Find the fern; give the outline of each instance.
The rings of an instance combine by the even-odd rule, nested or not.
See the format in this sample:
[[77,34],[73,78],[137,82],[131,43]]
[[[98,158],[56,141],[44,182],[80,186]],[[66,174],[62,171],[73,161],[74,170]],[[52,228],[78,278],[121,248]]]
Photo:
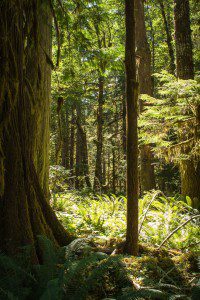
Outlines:
[[[44,263],[41,265],[34,265],[26,264],[28,252],[24,248],[24,254],[17,258],[12,258],[0,253],[0,299],[7,300],[22,300],[29,299],[52,300],[60,300],[64,299],[71,300],[84,300],[90,297],[96,298],[96,296],[100,297],[111,296],[118,300],[147,299],[166,299],[170,300],[177,299],[187,299],[186,295],[181,295],[181,290],[175,286],[163,284],[161,284],[154,288],[142,288],[139,290],[133,290],[131,281],[129,277],[129,271],[126,269],[121,261],[123,256],[108,256],[101,253],[91,253],[85,257],[77,259],[77,255],[69,255],[65,257],[66,248],[58,248],[50,241],[44,237],[39,237],[39,242],[42,243]],[[193,299],[198,299],[199,289],[197,285],[193,290]]]

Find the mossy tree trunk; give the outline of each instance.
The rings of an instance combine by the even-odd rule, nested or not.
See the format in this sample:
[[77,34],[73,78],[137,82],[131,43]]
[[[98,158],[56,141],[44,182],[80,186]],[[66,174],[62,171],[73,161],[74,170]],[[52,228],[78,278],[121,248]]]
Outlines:
[[46,235],[58,244],[66,244],[71,241],[71,237],[64,229],[56,217],[48,202],[48,159],[49,137],[49,101],[51,70],[46,61],[47,56],[50,56],[51,48],[51,14],[47,1],[38,1],[37,7],[34,0],[27,5],[27,1],[15,1],[2,0],[0,7],[0,27],[1,35],[0,39],[1,67],[1,88],[0,101],[1,129],[0,142],[4,159],[0,176],[4,179],[4,183],[1,187],[0,206],[0,249],[11,255],[18,251],[18,247],[29,244],[33,244],[33,259],[36,263],[40,259],[39,255],[40,251],[36,242],[38,235]]

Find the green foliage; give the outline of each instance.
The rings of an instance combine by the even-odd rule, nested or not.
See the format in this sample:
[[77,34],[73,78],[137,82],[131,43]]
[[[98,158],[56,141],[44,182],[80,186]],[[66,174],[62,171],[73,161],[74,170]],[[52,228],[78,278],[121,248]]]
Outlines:
[[[95,238],[106,241],[107,237],[121,240],[125,236],[126,226],[126,198],[123,196],[105,195],[91,196],[81,196],[72,192],[70,193],[61,195],[55,195],[57,203],[62,207],[62,211],[58,212],[59,217],[66,228],[70,229],[73,233],[79,236],[91,235]],[[159,246],[166,236],[190,217],[197,214],[197,211],[193,209],[186,203],[182,201],[180,196],[170,197],[166,197],[158,195],[147,210],[149,204],[157,191],[146,194],[143,198],[139,200],[139,217],[140,225],[143,219],[142,229],[140,233],[140,241],[152,245]],[[199,232],[199,220],[198,219],[189,223],[174,234],[168,241],[165,247],[179,250],[198,249],[198,242],[200,237]],[[186,200],[189,201],[189,196]]]
[[142,114],[139,121],[140,133],[140,143],[154,144],[154,151],[158,157],[162,157],[168,161],[177,161],[184,158],[192,157],[194,160],[199,153],[199,143],[196,134],[196,111],[197,107],[200,103],[199,92],[200,92],[199,79],[193,80],[178,80],[172,75],[164,71],[154,75],[159,83],[157,90],[157,98],[154,98],[147,95],[142,95],[142,99],[148,106]]
[[121,262],[121,257],[107,257],[98,253],[89,254],[89,256],[77,259],[71,256],[69,257],[65,257],[65,248],[56,248],[53,243],[44,237],[39,237],[39,243],[43,244],[43,249],[42,253],[43,257],[43,264],[30,266],[25,263],[26,259],[26,255],[23,251],[23,260],[19,259],[19,257],[11,258],[2,254],[0,256],[0,299],[21,299],[19,300],[28,299],[54,300],[65,299],[74,300],[89,299],[88,297],[91,293],[96,300],[96,294],[103,297],[104,289],[106,288],[105,281],[112,286],[107,289],[116,287],[118,289],[123,284],[127,285],[129,283],[127,271],[124,268]]
[[[148,256],[144,256],[137,258],[125,257],[117,255],[108,257],[105,253],[95,252],[77,256],[75,252],[66,252],[69,246],[61,248],[56,247],[52,242],[43,236],[39,236],[38,241],[42,247],[42,251],[43,263],[39,265],[31,265],[28,261],[30,262],[31,248],[24,248],[19,255],[13,258],[0,254],[0,299],[19,300],[25,299],[58,300],[66,299],[71,300],[98,300],[110,297],[117,300],[128,299],[187,299],[185,294],[181,293],[181,289],[175,285],[157,283],[147,287],[138,286],[136,290],[133,284],[133,277],[142,276],[145,272],[147,279],[152,277],[156,279],[160,266],[164,266],[173,267],[171,271],[175,272],[175,268],[170,259],[166,260],[161,254],[157,253],[157,257]],[[193,296],[197,296],[199,291],[197,284],[192,289]],[[161,283],[166,274],[163,270],[164,274],[159,275]],[[127,269],[127,260],[131,262]],[[183,262],[186,263],[186,258]]]

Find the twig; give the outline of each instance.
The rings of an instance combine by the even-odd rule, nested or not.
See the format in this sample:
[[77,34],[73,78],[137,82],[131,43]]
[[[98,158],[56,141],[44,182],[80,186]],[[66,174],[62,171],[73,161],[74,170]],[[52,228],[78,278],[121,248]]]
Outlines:
[[183,227],[192,220],[198,218],[200,218],[200,214],[198,215],[193,216],[186,221],[182,224],[173,230],[163,241],[158,248],[159,249],[170,239],[172,235],[178,231],[179,229]]
[[161,282],[163,278],[164,279],[166,276],[170,282],[172,282],[176,287],[176,285],[175,281],[167,274],[174,270],[175,267],[174,267],[171,269],[169,270],[171,271],[165,272],[161,267],[157,266],[157,267],[161,272],[163,275],[159,282]]

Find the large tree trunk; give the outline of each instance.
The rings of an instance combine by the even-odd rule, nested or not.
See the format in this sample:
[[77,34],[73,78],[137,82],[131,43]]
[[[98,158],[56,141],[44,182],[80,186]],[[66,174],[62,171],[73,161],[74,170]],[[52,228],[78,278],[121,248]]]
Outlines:
[[[194,68],[193,61],[192,44],[190,24],[190,13],[189,0],[174,0],[174,8],[175,30],[175,41],[176,51],[177,73],[177,77],[185,80],[194,78]],[[185,159],[180,162],[181,188],[181,192],[183,195],[187,195],[191,197],[192,201],[194,207],[200,207],[200,194],[199,190],[200,184],[200,162],[195,163],[191,158],[189,159]],[[200,123],[199,116],[198,112],[196,115],[197,133],[199,130]],[[190,150],[183,150],[183,154],[189,154]],[[197,108],[197,112],[199,111],[199,105]],[[200,137],[197,135],[197,140]]]
[[126,25],[126,50],[125,54],[126,76],[126,86],[127,108],[127,219],[126,242],[125,249],[129,254],[136,255],[138,254],[138,133],[137,129],[138,101],[138,83],[136,80],[136,70],[135,47],[135,17],[134,13],[135,9],[135,1],[131,0],[126,0],[125,3]]
[[[67,244],[71,239],[57,219],[47,200],[48,180],[48,152],[49,130],[49,98],[51,71],[46,62],[46,56],[50,55],[51,41],[51,15],[48,4],[40,0],[36,8],[33,1],[31,8],[36,10],[30,14],[30,7],[25,5],[22,1],[13,1],[3,0],[0,6],[0,28],[1,34],[0,39],[1,67],[1,89],[0,100],[1,126],[2,130],[0,138],[0,143],[4,157],[3,168],[0,177],[4,179],[4,187],[1,185],[0,210],[0,249],[10,254],[14,254],[21,245],[33,244],[33,261],[38,261],[40,252],[35,242],[38,235],[46,235],[58,244]],[[30,22],[25,26],[24,21]],[[28,33],[25,29],[29,28]]]
[[[145,24],[144,11],[144,5],[143,0],[135,0],[135,4],[136,12],[135,16],[136,20],[136,39],[137,53],[140,57],[140,61],[138,73],[139,77],[140,91],[141,94],[147,94],[152,96],[153,92],[152,90],[151,69],[151,56],[150,49],[148,44]],[[154,157],[150,146],[144,144],[140,146],[141,151],[140,152],[140,164],[141,192],[148,191],[155,188],[155,178],[153,162]],[[142,102],[140,99],[140,112],[141,114],[144,108]]]

